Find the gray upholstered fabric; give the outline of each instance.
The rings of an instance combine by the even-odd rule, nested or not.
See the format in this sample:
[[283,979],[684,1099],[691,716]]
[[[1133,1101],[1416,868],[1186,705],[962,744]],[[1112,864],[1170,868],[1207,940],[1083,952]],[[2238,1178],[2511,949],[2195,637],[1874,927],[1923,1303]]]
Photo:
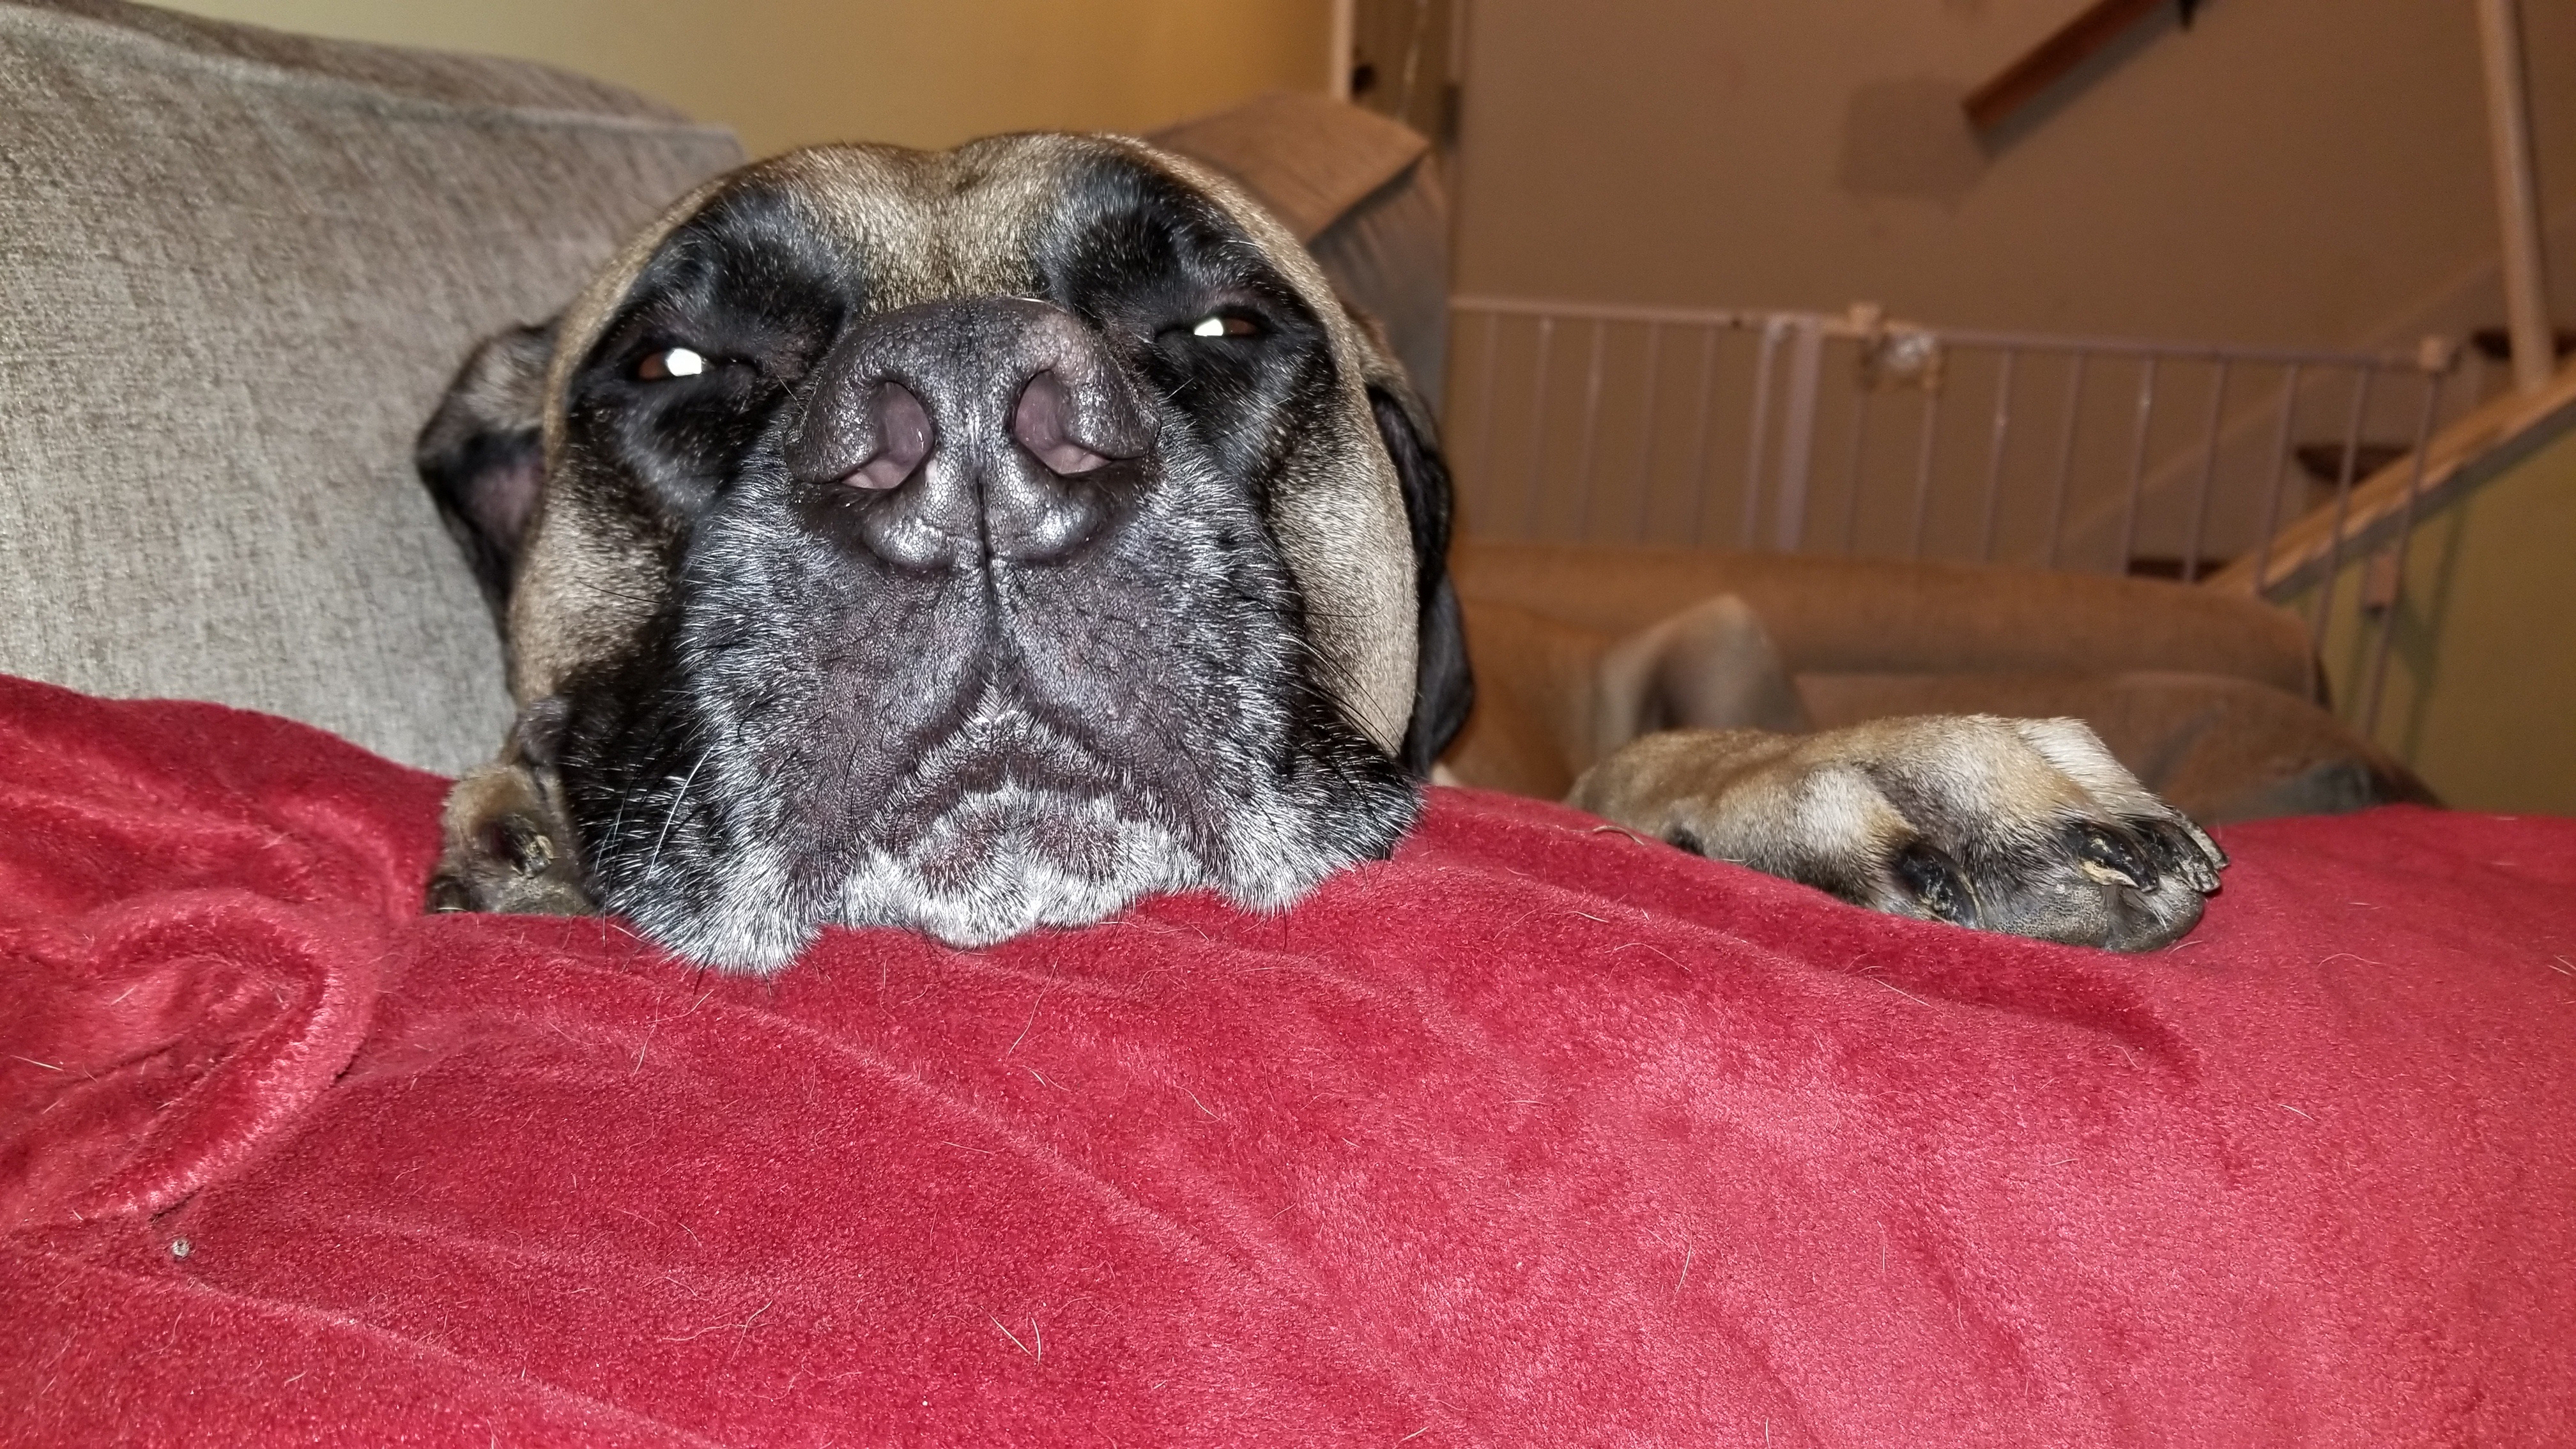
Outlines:
[[1279,92],[1151,133],[1149,140],[1214,167],[1246,187],[1307,243],[1342,297],[1376,320],[1427,402],[1437,409],[1443,397],[1448,315],[1448,206],[1429,141],[1400,123],[1370,110],[1311,94]]
[[1303,92],[1269,92],[1225,110],[1158,129],[1147,139],[1225,172],[1251,189],[1302,241],[1311,241],[1373,193],[1399,176],[1429,149],[1429,141],[1400,123],[1366,109]]
[[1426,155],[1365,198],[1310,241],[1310,248],[1342,296],[1375,318],[1426,402],[1437,411],[1444,401],[1449,312],[1449,212],[1436,158]]
[[489,753],[507,719],[497,648],[479,598],[409,466],[411,439],[473,339],[559,307],[614,244],[692,182],[739,159],[732,137],[600,84],[522,64],[305,40],[90,0],[39,6],[0,0],[0,669],[98,693],[214,699],[314,722],[397,759],[451,772]]

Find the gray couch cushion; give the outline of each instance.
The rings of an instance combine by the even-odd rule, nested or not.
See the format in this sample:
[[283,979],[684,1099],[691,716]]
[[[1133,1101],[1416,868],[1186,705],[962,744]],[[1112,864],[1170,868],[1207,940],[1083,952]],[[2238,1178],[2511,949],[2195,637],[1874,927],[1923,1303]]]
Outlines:
[[0,0],[0,669],[97,693],[207,698],[301,718],[412,764],[451,772],[490,754],[508,718],[497,647],[483,605],[409,465],[411,440],[473,339],[551,313],[621,238],[693,182],[740,159],[732,137],[608,86],[521,63],[314,41],[89,0],[38,6]]
[[1153,132],[1147,139],[1211,166],[1245,186],[1306,242],[1343,298],[1377,320],[1425,400],[1436,409],[1443,397],[1448,318],[1448,207],[1429,141],[1400,123],[1367,109],[1310,94],[1278,92]]

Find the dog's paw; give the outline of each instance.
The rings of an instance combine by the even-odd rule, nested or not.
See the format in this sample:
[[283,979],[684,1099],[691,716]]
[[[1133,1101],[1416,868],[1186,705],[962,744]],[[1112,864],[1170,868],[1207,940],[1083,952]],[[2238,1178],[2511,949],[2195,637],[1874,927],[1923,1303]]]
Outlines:
[[1743,731],[1678,731],[1644,737],[1610,757],[1578,781],[1570,803],[1702,854],[1743,863],[1881,911],[2055,941],[2137,952],[2167,944],[2197,923],[2226,856],[2198,827],[2143,788],[2078,720],[1945,716],[1887,720],[1799,737]]
[[572,833],[552,791],[527,768],[513,763],[481,766],[462,777],[451,791],[443,815],[444,852],[428,886],[425,909],[431,913],[462,911],[563,915],[591,914],[595,909],[581,885]]

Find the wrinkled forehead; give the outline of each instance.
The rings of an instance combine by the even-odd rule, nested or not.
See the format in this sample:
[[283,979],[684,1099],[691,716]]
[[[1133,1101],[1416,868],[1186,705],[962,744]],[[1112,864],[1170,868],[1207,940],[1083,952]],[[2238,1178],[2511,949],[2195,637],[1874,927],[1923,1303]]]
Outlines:
[[1125,137],[1074,135],[1021,135],[989,138],[941,154],[866,144],[795,151],[718,178],[675,204],[604,269],[566,315],[549,392],[560,400],[568,378],[649,274],[680,250],[793,253],[858,283],[857,300],[866,313],[948,298],[1037,294],[1045,278],[1089,265],[1149,267],[1159,250],[1179,242],[1230,271],[1291,291],[1323,325],[1336,356],[1352,362],[1356,336],[1319,270],[1289,232],[1227,180],[1194,164]]

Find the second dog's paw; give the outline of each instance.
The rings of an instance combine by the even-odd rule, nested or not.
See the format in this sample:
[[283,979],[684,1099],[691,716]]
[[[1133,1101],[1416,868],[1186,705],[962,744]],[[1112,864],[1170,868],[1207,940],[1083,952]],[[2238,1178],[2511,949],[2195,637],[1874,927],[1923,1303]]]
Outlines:
[[1708,856],[1735,860],[1878,910],[2049,940],[2135,951],[2166,945],[2198,922],[2225,855],[2196,825],[2145,790],[2080,721],[1943,716],[1888,720],[1800,737],[1740,731],[1678,731],[1644,737],[1607,759],[1576,784],[1571,803]]
[[429,912],[469,911],[561,915],[591,914],[595,908],[582,888],[569,825],[546,787],[526,766],[493,764],[478,768],[461,778],[448,797],[443,820],[445,848],[428,888],[425,906]]

